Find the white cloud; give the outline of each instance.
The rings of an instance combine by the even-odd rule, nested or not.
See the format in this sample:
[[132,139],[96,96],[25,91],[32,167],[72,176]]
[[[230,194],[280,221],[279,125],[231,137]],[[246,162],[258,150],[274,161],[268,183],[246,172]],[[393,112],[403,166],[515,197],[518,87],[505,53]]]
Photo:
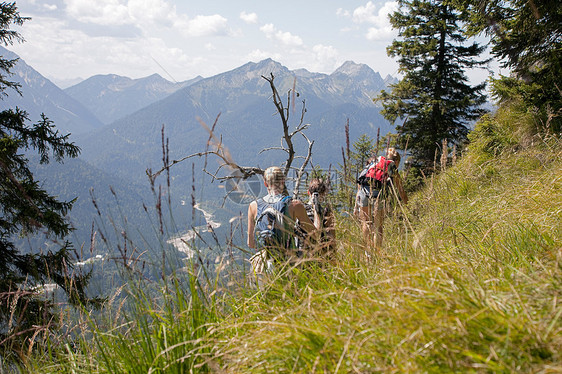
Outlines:
[[316,55],[318,60],[322,61],[331,60],[337,58],[338,54],[337,50],[332,46],[325,46],[321,44],[317,44],[319,45],[315,45],[312,49],[313,51]]
[[303,45],[303,41],[302,40],[299,36],[293,35],[289,32],[284,32],[278,31],[275,35],[276,38],[284,44],[287,45],[295,46],[299,46]]
[[240,14],[240,18],[245,22],[249,24],[254,24],[258,22],[258,17],[256,13],[247,13],[244,11],[243,10]]
[[123,25],[132,23],[129,14],[127,6],[118,0],[101,0],[97,1],[85,0],[64,0],[66,7],[66,11],[70,17],[85,23],[92,23],[100,25]]
[[182,31],[185,36],[198,36],[221,35],[228,35],[227,19],[217,14],[209,16],[205,16],[199,15],[185,23]]
[[58,9],[57,5],[55,4],[42,4],[43,8],[49,11],[54,11]]
[[218,14],[210,15],[200,15],[190,18],[186,15],[178,13],[175,6],[165,0],[65,0],[67,15],[82,22],[105,26],[111,26],[134,25],[148,36],[153,33],[155,25],[162,28],[170,28],[175,29],[183,35],[189,37],[194,37],[214,35],[228,35],[227,19]]
[[388,15],[398,9],[398,5],[397,2],[393,1],[386,2],[378,11],[377,8],[373,2],[369,1],[366,5],[356,8],[353,12],[353,22],[359,24],[366,23],[374,26],[369,27],[365,36],[369,40],[382,40],[392,38],[396,34],[389,22]]
[[353,21],[356,23],[360,23],[367,22],[372,23],[372,20],[376,18],[374,14],[376,9],[375,5],[370,1],[364,6],[361,6],[357,8],[353,11]]
[[388,18],[388,14],[398,9],[398,5],[396,1],[387,2],[377,11],[376,7],[371,0],[365,6],[361,6],[357,8],[353,11],[353,21],[356,23],[369,23],[378,26],[383,26],[389,23]]
[[[351,59],[379,64],[384,51],[374,50],[380,43],[368,43],[365,38],[372,40],[382,38],[391,31],[386,20],[387,8],[396,3],[389,1],[385,4],[367,0],[362,0],[363,7],[355,9],[345,5],[332,16],[340,18],[330,27],[345,26],[350,31],[344,45],[337,45],[339,38],[332,38],[327,32],[325,40],[319,39],[307,45],[304,31],[298,35],[277,28],[275,18],[265,25],[255,13],[237,10],[230,14],[224,13],[219,14],[199,12],[188,15],[189,8],[177,0],[23,0],[35,4],[28,13],[34,18],[22,28],[22,34],[28,42],[13,48],[23,59],[43,74],[60,79],[80,76],[86,78],[91,75],[113,73],[134,78],[148,75],[157,72],[180,81],[198,75],[209,76],[234,68],[250,60],[260,61],[266,58],[273,58],[291,69],[304,68],[310,71],[330,73],[343,60]],[[232,18],[239,27],[247,26],[242,22],[258,22],[254,27],[262,32],[235,37],[243,29],[233,30],[229,22]],[[53,11],[46,11],[45,4],[56,4],[58,8]],[[356,42],[361,44],[358,52],[353,51]]]
[[165,24],[177,22],[188,18],[177,13],[175,7],[164,0],[98,0],[94,1],[88,0],[64,0],[66,7],[66,11],[69,16],[82,22],[100,25],[112,25],[116,26],[133,24],[140,27],[156,24]]
[[312,50],[314,54],[315,61],[317,62],[317,66],[318,70],[325,71],[330,71],[335,68],[338,62],[339,56],[337,49],[332,46],[327,46],[320,44],[316,44],[318,45],[313,46]]
[[336,11],[336,15],[340,17],[349,17],[351,15],[349,11],[342,8],[338,8]]
[[275,32],[275,28],[273,24],[266,24],[261,27],[260,26],[260,31],[262,31],[268,38],[272,38]]
[[187,15],[178,14],[176,10],[175,6],[164,0],[122,0],[126,2],[129,13],[129,15],[135,23],[139,26],[156,24],[161,25],[177,24],[188,19]]
[[266,24],[259,29],[265,34],[267,38],[279,41],[283,44],[289,46],[301,46],[304,44],[302,40],[299,36],[293,35],[289,32],[284,32],[276,29],[273,24]]
[[37,69],[41,73],[57,78],[67,78],[79,76],[85,78],[95,74],[117,74],[135,78],[146,76],[156,72],[170,79],[182,80],[188,78],[185,71],[193,71],[204,72],[207,62],[201,57],[169,45],[163,39],[155,37],[147,37],[129,38],[105,36],[91,36],[79,30],[69,28],[69,24],[64,21],[46,17],[34,16],[33,21],[28,23],[22,32],[28,43],[14,45],[13,51],[18,54],[30,65]]
[[367,33],[366,36],[367,39],[372,41],[383,40],[387,40],[392,38],[396,36],[398,31],[394,30],[390,25],[388,27],[384,27],[378,28],[373,27],[369,28]]

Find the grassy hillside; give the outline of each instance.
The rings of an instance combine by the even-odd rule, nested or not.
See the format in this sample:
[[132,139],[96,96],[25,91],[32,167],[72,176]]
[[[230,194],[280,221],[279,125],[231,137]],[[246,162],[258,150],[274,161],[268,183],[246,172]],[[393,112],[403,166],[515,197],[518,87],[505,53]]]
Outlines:
[[[181,373],[195,372],[232,373],[266,373],[519,372],[547,373],[562,372],[562,141],[554,136],[536,136],[530,119],[500,113],[494,118],[485,118],[472,133],[470,150],[451,168],[431,179],[403,210],[398,208],[386,223],[385,249],[377,255],[362,243],[357,223],[342,217],[338,220],[339,257],[333,261],[313,261],[280,269],[279,274],[260,289],[240,287],[241,278],[227,272],[244,270],[230,266],[225,258],[218,268],[229,275],[224,283],[213,275],[189,277],[202,269],[197,263],[180,271],[170,280],[157,284],[129,283],[129,297],[108,301],[103,317],[93,321],[85,312],[80,318],[84,324],[68,328],[72,332],[60,341],[53,337],[41,343],[44,350],[26,361],[30,372],[90,372]],[[128,308],[125,300],[133,301]]]
[[428,183],[428,187],[413,198],[406,215],[397,215],[389,225],[385,252],[369,261],[362,258],[363,250],[355,228],[346,221],[341,224],[343,261],[318,269],[307,269],[288,279],[281,279],[256,297],[244,299],[220,332],[230,338],[218,351],[225,354],[221,361],[232,372],[465,372],[556,372],[562,370],[562,305],[560,298],[562,286],[562,148],[558,139],[543,140],[536,138],[535,145],[493,157],[476,148],[457,165]]

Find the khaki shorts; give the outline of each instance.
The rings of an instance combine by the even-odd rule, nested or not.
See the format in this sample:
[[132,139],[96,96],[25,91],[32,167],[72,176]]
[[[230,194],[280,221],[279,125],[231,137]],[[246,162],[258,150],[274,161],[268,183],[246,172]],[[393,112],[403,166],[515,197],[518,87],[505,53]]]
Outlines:
[[[357,207],[361,207],[362,208],[370,206],[378,210],[384,209],[385,205],[385,199],[377,199],[379,191],[375,190],[369,191],[371,189],[367,186],[362,186],[358,191],[356,195],[356,203]],[[373,196],[371,196],[371,191],[372,193]]]

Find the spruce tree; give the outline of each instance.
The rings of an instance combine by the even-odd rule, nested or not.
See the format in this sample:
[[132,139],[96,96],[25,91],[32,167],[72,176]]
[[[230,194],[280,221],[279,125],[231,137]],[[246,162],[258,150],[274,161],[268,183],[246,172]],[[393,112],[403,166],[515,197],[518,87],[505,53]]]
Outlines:
[[351,169],[352,173],[356,173],[355,177],[356,179],[358,173],[365,167],[368,161],[371,157],[375,157],[375,142],[371,137],[366,134],[362,134],[352,145],[353,148],[350,155]]
[[502,67],[509,69],[512,73],[510,77],[504,77],[494,80],[494,93],[500,102],[509,102],[517,98],[527,105],[530,112],[538,113],[544,127],[557,134],[562,128],[562,3],[558,0],[486,0],[482,1],[460,0],[471,12],[470,33],[475,34],[484,33],[491,38],[491,52],[500,62]]
[[[32,337],[37,338],[36,332],[45,331],[54,326],[52,302],[37,290],[47,283],[54,284],[63,290],[71,303],[77,304],[87,301],[84,290],[88,276],[74,272],[71,259],[71,246],[63,240],[72,230],[65,217],[73,203],[59,201],[42,189],[30,171],[26,154],[37,153],[41,163],[47,163],[52,159],[59,162],[66,157],[76,157],[79,153],[79,148],[69,141],[69,135],[61,135],[47,117],[43,115],[36,124],[29,124],[29,115],[18,107],[0,111],[0,339],[4,360],[9,356],[9,352],[23,352],[23,344],[30,344]],[[14,25],[22,25],[26,19],[20,16],[15,3],[1,2],[0,7],[0,40],[5,46],[23,41],[20,34],[9,28]],[[9,80],[11,70],[18,61],[6,59],[0,56],[0,97],[10,94],[20,94],[18,84]],[[22,250],[20,237],[46,232],[54,244],[58,239],[63,241],[54,250],[43,248]]]
[[383,105],[382,115],[393,123],[401,120],[401,124],[396,126],[402,144],[409,138],[409,151],[413,158],[414,165],[428,171],[432,168],[436,151],[440,148],[443,139],[447,139],[449,145],[462,145],[467,139],[469,124],[486,112],[479,107],[487,101],[484,93],[485,83],[471,86],[466,75],[466,69],[484,66],[488,61],[476,59],[486,48],[475,42],[469,43],[462,31],[466,15],[454,7],[449,1],[429,0],[398,0],[399,9],[390,16],[392,27],[399,30],[399,39],[395,40],[387,49],[388,56],[398,57],[399,69],[404,78],[398,83],[391,86],[391,92],[382,91],[375,100],[381,101]]

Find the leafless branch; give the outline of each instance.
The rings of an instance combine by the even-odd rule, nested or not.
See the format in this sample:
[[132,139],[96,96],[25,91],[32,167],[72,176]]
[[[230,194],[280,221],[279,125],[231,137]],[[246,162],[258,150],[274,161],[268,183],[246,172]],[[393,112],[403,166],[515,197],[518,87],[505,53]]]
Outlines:
[[295,182],[295,186],[293,190],[293,198],[296,198],[299,190],[300,184],[304,171],[310,160],[310,158],[312,154],[312,149],[314,142],[309,139],[305,134],[301,132],[301,135],[305,138],[308,143],[308,148],[307,155],[303,163],[297,172],[297,178]]
[[[284,172],[287,176],[290,170],[294,169],[293,164],[296,159],[303,161],[297,172],[297,178],[293,195],[296,196],[304,170],[311,160],[313,143],[303,132],[311,125],[303,122],[306,111],[305,101],[303,99],[299,122],[294,131],[290,132],[289,128],[290,108],[294,108],[295,99],[298,95],[295,90],[296,84],[296,78],[292,88],[287,95],[287,104],[286,108],[274,83],[275,76],[271,73],[269,77],[261,76],[270,83],[272,94],[272,100],[281,119],[283,134],[280,146],[269,147],[262,149],[259,153],[272,150],[279,150],[284,152],[288,155],[284,165]],[[188,159],[196,157],[204,157],[204,164],[203,171],[214,180],[223,181],[235,179],[246,179],[256,175],[263,175],[264,170],[258,167],[242,166],[235,162],[231,154],[222,142],[222,138],[218,138],[215,134],[215,130],[220,114],[219,114],[210,128],[202,119],[198,118],[199,123],[208,132],[209,136],[203,152],[197,152],[170,162],[167,158],[163,158],[164,167],[153,173],[150,169],[146,171],[152,182],[164,171],[169,172],[169,168]],[[308,143],[307,156],[300,156],[296,154],[293,137],[300,133]],[[209,171],[207,160],[210,155],[218,159],[219,165],[215,171]],[[223,173],[226,168],[229,173]]]
[[[274,76],[271,72],[270,77],[261,76],[270,83],[273,101],[281,118],[283,129],[283,138],[281,147],[272,147],[262,150],[262,152],[266,150],[282,150],[286,152],[288,156],[285,165],[285,176],[289,172],[295,159],[305,159],[298,170],[293,193],[293,198],[298,194],[299,186],[305,169],[312,155],[312,148],[314,143],[303,133],[311,124],[304,124],[304,118],[306,111],[306,104],[304,100],[303,101],[299,123],[294,131],[289,132],[289,109],[291,106],[291,96],[293,100],[292,106],[294,111],[294,106],[296,79],[293,85],[292,96],[290,90],[287,96],[287,107],[285,108],[274,83]],[[307,156],[297,156],[294,148],[293,137],[300,133],[306,140],[308,144]],[[286,147],[282,144],[284,140]]]
[[288,122],[289,118],[290,94],[289,92],[288,97],[288,106],[289,107],[285,108],[278,92],[274,84],[274,76],[271,72],[269,78],[262,75],[263,78],[269,82],[272,92],[272,98],[275,106],[281,118],[283,129],[283,138],[287,146],[288,157],[286,163],[284,172],[287,176],[292,164],[295,153],[292,138],[289,133],[289,126]]
[[260,150],[259,154],[261,154],[267,151],[274,150],[280,150],[285,152],[289,152],[288,151],[286,148],[282,147],[268,147],[261,150]]

